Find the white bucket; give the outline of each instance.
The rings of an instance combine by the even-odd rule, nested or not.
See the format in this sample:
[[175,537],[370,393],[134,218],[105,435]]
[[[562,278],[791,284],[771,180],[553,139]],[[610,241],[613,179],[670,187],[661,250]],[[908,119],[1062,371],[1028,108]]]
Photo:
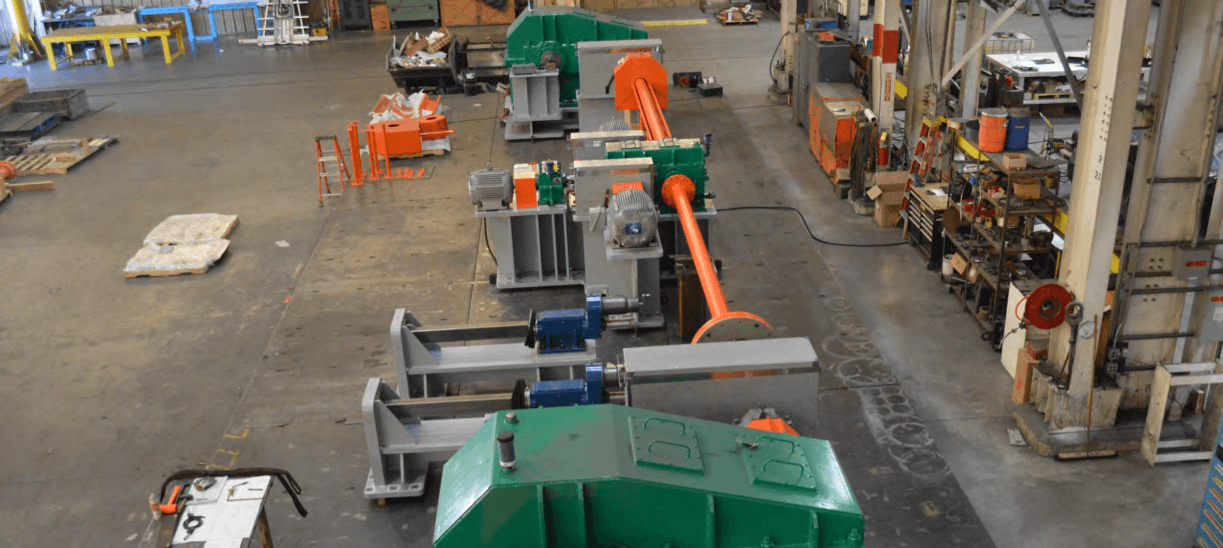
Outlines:
[[952,262],[954,255],[946,255],[943,257],[942,268],[942,274],[947,277],[951,277],[954,273],[954,269],[952,265]]

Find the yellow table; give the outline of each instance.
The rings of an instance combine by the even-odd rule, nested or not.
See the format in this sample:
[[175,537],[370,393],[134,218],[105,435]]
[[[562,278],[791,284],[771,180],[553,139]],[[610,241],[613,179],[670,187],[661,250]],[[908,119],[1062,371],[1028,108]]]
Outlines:
[[[73,58],[72,43],[97,41],[101,43],[108,66],[113,67],[115,59],[111,53],[110,39],[118,39],[124,53],[119,59],[126,59],[129,53],[126,39],[131,37],[145,39],[160,38],[166,64],[170,64],[174,58],[183,55],[184,51],[183,23],[177,22],[167,28],[161,29],[146,25],[123,25],[99,27],[83,27],[60,29],[47,34],[41,38],[52,70],[57,70],[57,65],[51,44],[58,43],[64,44],[69,61]],[[172,34],[177,44],[178,50],[172,54],[169,45],[169,38]]]

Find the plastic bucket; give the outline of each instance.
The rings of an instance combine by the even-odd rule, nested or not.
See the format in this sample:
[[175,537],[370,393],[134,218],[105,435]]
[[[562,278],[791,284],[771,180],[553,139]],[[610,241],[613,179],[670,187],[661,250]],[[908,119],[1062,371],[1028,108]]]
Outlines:
[[1007,151],[1014,151],[1023,150],[1028,149],[1030,128],[1030,112],[1024,108],[1015,108],[1009,110],[1009,120],[1007,124],[1007,135],[1005,147]]
[[952,265],[952,262],[954,255],[944,255],[942,263],[942,275],[949,277],[954,274],[954,269]]
[[1007,127],[1008,113],[1002,109],[983,109],[980,114],[979,147],[982,152],[995,153],[1002,152],[1005,148],[1007,137]]

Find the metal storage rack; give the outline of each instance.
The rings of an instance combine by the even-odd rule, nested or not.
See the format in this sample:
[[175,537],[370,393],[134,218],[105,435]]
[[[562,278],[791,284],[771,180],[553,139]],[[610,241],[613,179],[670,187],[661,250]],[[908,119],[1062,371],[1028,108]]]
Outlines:
[[[954,211],[960,221],[947,228],[947,243],[968,261],[963,277],[951,276],[949,287],[982,328],[982,337],[999,349],[1005,320],[1007,292],[1011,281],[1052,277],[1058,251],[1053,245],[1052,220],[1063,201],[1057,195],[1060,178],[1058,167],[1062,162],[1041,157],[1029,150],[1023,151],[1029,166],[1023,170],[1007,171],[1003,169],[1001,154],[979,152],[975,129],[967,129],[957,136],[959,147],[969,158],[964,164],[975,167],[979,182],[969,186],[971,198],[963,201],[952,200],[948,211]],[[1015,184],[1033,180],[1040,181],[1040,198],[1028,199],[1015,195]],[[980,184],[984,177],[997,178],[995,183]],[[990,190],[996,186],[1001,192]]]

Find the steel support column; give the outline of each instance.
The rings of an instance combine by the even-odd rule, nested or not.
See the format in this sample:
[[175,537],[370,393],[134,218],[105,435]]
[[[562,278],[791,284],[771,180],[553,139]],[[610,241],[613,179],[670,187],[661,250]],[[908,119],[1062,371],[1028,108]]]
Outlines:
[[981,74],[982,54],[980,49],[970,50],[972,46],[984,36],[986,19],[986,10],[978,0],[969,0],[968,5],[962,55],[968,57],[961,80],[960,109],[960,116],[965,117],[975,116],[978,109]]
[[916,4],[913,30],[914,34],[910,49],[910,58],[906,73],[908,88],[906,100],[905,133],[909,150],[917,143],[923,116],[935,115],[938,102],[935,87],[943,73],[944,65],[945,43],[947,32],[948,10],[954,9],[955,4],[950,0],[929,0]]
[[[1069,363],[1069,387],[1047,411],[1051,431],[1068,427],[1107,426],[1115,422],[1115,406],[1109,404],[1121,396],[1118,390],[1095,389],[1095,359],[1098,329],[1102,318],[1116,237],[1139,81],[1141,64],[1151,3],[1147,0],[1102,0],[1097,4],[1092,43],[1092,65],[1108,69],[1089,71],[1081,134],[1073,180],[1076,186],[1071,198],[1065,248],[1062,258],[1060,281],[1084,306],[1084,329],[1078,330],[1085,336],[1072,337],[1071,327],[1065,324],[1052,332],[1050,356],[1054,364]],[[1112,408],[1112,414],[1093,412]]]
[[[788,93],[791,85],[790,79],[794,74],[794,46],[797,40],[796,26],[797,16],[797,0],[781,0],[780,15],[781,23],[781,50],[780,54],[784,65],[784,72],[781,78],[777,79],[779,86],[778,92],[782,94]],[[775,70],[770,66],[769,71]]]
[[[1218,240],[1220,234],[1222,193],[1216,191],[1213,204],[1204,203],[1206,183],[1218,120],[1220,92],[1223,88],[1223,6],[1215,0],[1168,0],[1161,7],[1150,81],[1150,106],[1155,114],[1152,127],[1140,134],[1125,233],[1125,242]],[[1202,297],[1185,292],[1169,292],[1153,296],[1128,294],[1121,312],[1125,320],[1117,335],[1157,331],[1197,333]],[[1163,364],[1209,360],[1217,351],[1217,343],[1200,341],[1190,335],[1179,348],[1177,339],[1131,342],[1126,353],[1128,360]],[[1152,266],[1171,263],[1174,247],[1127,247],[1126,273],[1132,275],[1156,269]],[[1147,371],[1120,376],[1118,380],[1125,391],[1121,408],[1146,409],[1153,375]],[[1223,398],[1217,389],[1212,391],[1203,432],[1216,432]],[[1174,289],[1188,286],[1186,282],[1170,277],[1144,277],[1141,284]],[[1186,305],[1198,309],[1188,324],[1181,325]],[[1180,180],[1173,184],[1151,184],[1152,180]],[[1214,435],[1204,435],[1201,441],[1210,446]],[[1208,214],[1205,228],[1200,226],[1204,208]],[[1220,283],[1218,275],[1210,277],[1212,286]],[[1216,257],[1223,249],[1214,249]]]
[[873,32],[873,46],[871,58],[871,105],[879,120],[879,126],[883,131],[892,132],[894,115],[896,64],[898,56],[900,22],[902,17],[900,0],[875,0],[875,8]]

